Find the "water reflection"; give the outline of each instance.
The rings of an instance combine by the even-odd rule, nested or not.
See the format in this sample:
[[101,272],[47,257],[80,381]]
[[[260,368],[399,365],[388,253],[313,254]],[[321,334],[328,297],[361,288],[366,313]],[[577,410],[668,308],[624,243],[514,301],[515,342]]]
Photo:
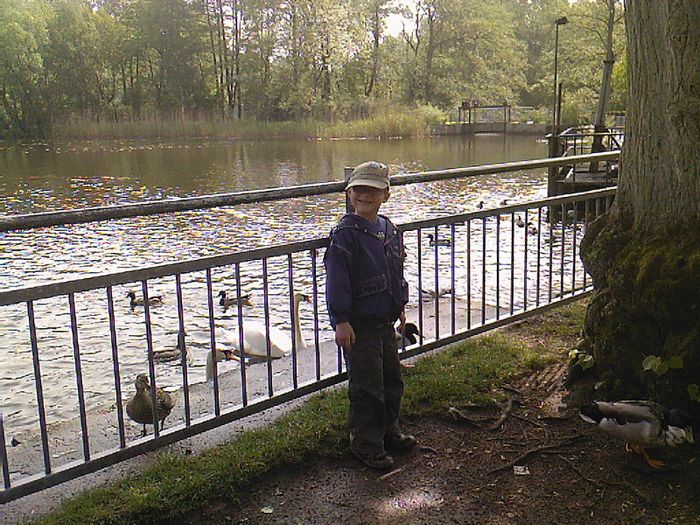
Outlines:
[[[546,148],[532,137],[498,137],[381,141],[270,142],[266,143],[189,141],[152,144],[133,141],[20,146],[0,149],[0,213],[21,213],[226,192],[342,179],[343,167],[373,158],[390,163],[393,171],[418,171],[544,157]],[[344,211],[344,196],[330,195],[224,208],[0,234],[0,290],[238,251],[325,236]],[[547,191],[544,171],[508,174],[396,187],[382,211],[398,223],[476,210],[479,202],[494,208],[505,198],[514,203],[543,197]],[[78,412],[71,327],[65,296],[35,303],[40,364],[49,422]],[[4,308],[0,317],[1,408],[8,416],[8,426],[13,432],[35,422],[37,412],[31,349],[24,304]],[[105,290],[76,294],[80,355],[88,405],[92,408],[114,404],[109,322]],[[140,292],[140,284],[114,288],[114,297],[123,392],[131,392],[133,375],[144,370],[146,337],[143,309],[130,310],[125,294],[132,288]],[[205,274],[201,272],[183,276],[183,297],[187,306],[187,340],[194,357],[189,382],[204,381],[203,369],[210,338]],[[175,346],[178,330],[174,279],[149,282],[149,293],[166,295],[166,305],[151,310],[154,347]],[[289,331],[289,283],[286,259],[269,262],[272,323]],[[242,293],[251,293],[259,302],[244,315],[263,321],[261,264],[241,264]],[[296,290],[312,290],[312,254],[295,256],[293,285]],[[322,302],[317,320],[309,310],[301,312],[302,328],[309,334],[316,323],[325,331],[321,338],[330,338]],[[235,290],[236,282],[231,267],[213,272],[214,296],[222,289]],[[175,387],[183,383],[177,366],[158,365],[159,385]],[[215,328],[233,328],[237,322],[235,307],[226,311],[216,308]],[[414,288],[418,286],[415,264],[407,269]],[[440,273],[441,282],[449,282],[449,274]],[[221,363],[220,368],[236,367],[236,363]],[[315,283],[322,295],[324,282]]]

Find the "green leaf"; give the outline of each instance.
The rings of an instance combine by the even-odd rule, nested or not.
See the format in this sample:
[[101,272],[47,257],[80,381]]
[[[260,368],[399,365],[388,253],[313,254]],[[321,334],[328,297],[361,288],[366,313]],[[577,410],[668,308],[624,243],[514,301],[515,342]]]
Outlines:
[[644,371],[656,371],[658,366],[661,361],[660,357],[654,355],[650,355],[643,360],[642,365]]
[[679,356],[673,356],[668,359],[668,367],[671,369],[680,369],[684,367],[683,357]]
[[689,395],[689,396],[691,400],[700,402],[700,386],[697,384],[689,384],[687,388]]

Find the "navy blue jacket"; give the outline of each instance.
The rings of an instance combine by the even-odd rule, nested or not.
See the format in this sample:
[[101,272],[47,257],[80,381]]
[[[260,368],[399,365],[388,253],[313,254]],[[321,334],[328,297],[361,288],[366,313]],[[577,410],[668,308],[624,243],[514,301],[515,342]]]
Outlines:
[[339,323],[348,321],[352,324],[364,324],[377,325],[396,321],[408,300],[408,286],[403,277],[403,261],[405,257],[399,232],[387,217],[380,215],[374,224],[356,215],[346,214],[331,232],[330,244],[323,258],[327,273],[326,298],[331,324],[334,328]]

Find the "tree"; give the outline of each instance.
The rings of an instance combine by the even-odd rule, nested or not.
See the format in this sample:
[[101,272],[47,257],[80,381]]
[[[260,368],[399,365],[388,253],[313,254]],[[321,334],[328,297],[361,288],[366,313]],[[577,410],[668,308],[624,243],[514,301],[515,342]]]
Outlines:
[[652,2],[626,0],[625,9],[628,49],[628,120],[617,196],[611,212],[594,222],[586,233],[581,250],[585,266],[592,276],[596,290],[588,307],[581,350],[594,356],[593,376],[599,387],[598,394],[608,398],[649,397],[698,412],[697,386],[700,375],[700,230],[697,226],[700,215],[700,102],[697,89],[700,82],[700,3],[695,0],[656,0]]

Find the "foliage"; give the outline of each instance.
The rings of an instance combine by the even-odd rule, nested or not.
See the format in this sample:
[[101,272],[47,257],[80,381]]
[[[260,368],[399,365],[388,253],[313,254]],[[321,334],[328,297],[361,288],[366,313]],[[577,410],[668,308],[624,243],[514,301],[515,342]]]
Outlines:
[[[157,118],[208,119],[214,122],[241,119],[271,121],[311,119],[328,122],[361,120],[370,117],[374,107],[411,107],[415,104],[451,111],[465,100],[476,100],[484,104],[506,103],[551,108],[551,66],[553,59],[553,20],[562,15],[595,10],[595,2],[583,1],[571,5],[565,0],[418,0],[404,5],[407,17],[403,32],[388,34],[387,20],[398,8],[389,0],[103,0],[91,3],[80,0],[28,0],[0,3],[0,133],[26,135],[61,134],[63,125],[73,120],[133,127],[130,121]],[[576,28],[573,22],[561,32],[561,78],[566,87],[565,112],[578,122],[593,112],[603,50],[590,33]],[[400,124],[375,130],[376,134],[406,134]],[[624,97],[616,97],[616,110],[624,103]]]

